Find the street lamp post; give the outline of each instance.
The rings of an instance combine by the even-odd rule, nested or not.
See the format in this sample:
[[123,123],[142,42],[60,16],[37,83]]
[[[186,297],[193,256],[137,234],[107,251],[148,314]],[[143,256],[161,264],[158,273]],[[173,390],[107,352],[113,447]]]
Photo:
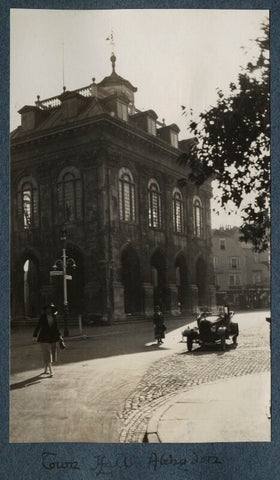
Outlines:
[[68,258],[66,252],[66,232],[65,230],[61,232],[60,240],[64,243],[62,243],[62,258],[55,260],[54,264],[52,268],[53,269],[50,273],[51,276],[59,275],[63,276],[63,302],[64,306],[63,310],[64,326],[64,335],[66,338],[69,334],[68,325],[68,309],[67,286],[67,280],[72,280],[72,276],[67,274],[67,267],[72,267],[74,270],[77,266],[73,258]]

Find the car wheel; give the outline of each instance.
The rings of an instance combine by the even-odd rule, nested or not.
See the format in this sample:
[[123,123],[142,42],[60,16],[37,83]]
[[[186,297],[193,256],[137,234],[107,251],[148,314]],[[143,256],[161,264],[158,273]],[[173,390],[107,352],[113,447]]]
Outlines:
[[188,338],[187,341],[187,347],[188,351],[192,351],[193,341],[191,338]]
[[237,335],[234,335],[232,339],[233,340],[233,344],[235,344],[236,346],[237,342]]
[[226,349],[226,344],[225,337],[222,337],[221,340],[221,347],[222,351],[225,351]]

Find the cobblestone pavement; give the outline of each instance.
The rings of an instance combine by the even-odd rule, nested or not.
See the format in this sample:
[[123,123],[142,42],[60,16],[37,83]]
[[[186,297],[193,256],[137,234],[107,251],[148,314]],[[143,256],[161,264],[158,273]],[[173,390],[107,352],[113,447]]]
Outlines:
[[[184,343],[179,344],[183,347],[169,356],[163,358],[152,365],[141,380],[137,387],[126,400],[123,411],[118,414],[123,424],[119,442],[139,443],[144,441],[147,425],[154,412],[175,394],[185,391],[197,385],[221,379],[268,371],[270,371],[269,328],[262,316],[252,324],[253,314],[242,314],[237,316],[241,333],[238,339],[237,349],[228,343],[226,352],[220,351],[219,347],[214,346],[204,350],[198,349],[188,352]],[[247,317],[250,323],[244,325]]]

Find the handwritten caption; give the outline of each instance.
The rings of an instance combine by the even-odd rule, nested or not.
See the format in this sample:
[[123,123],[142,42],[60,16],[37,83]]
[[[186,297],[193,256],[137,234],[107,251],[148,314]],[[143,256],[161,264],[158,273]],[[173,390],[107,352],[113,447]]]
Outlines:
[[[72,471],[89,469],[94,477],[108,476],[112,476],[117,472],[123,472],[130,471],[137,463],[133,457],[125,454],[118,454],[113,459],[106,455],[95,455],[89,461],[88,465],[81,465],[77,460],[71,459],[61,459],[57,453],[44,451],[42,454],[41,461],[43,469],[48,470],[65,470]],[[147,466],[150,472],[156,472],[167,467],[172,467],[180,470],[187,471],[190,466],[198,465],[218,465],[223,463],[216,455],[207,455],[203,456],[199,455],[194,451],[178,457],[172,454],[162,454],[160,455],[155,452],[148,454],[146,458],[141,457],[141,463],[144,467]]]

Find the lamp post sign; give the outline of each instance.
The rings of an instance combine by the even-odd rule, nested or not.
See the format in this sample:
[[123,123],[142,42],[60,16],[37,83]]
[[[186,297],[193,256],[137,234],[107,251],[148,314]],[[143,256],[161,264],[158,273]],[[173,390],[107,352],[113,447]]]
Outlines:
[[72,276],[67,274],[67,267],[77,268],[77,266],[73,258],[68,258],[66,254],[66,231],[62,231],[60,239],[63,241],[62,256],[60,259],[56,260],[50,272],[50,277],[57,276],[63,276],[63,299],[64,309],[63,313],[64,319],[64,335],[65,337],[69,335],[68,326],[68,309],[67,286],[67,280],[72,280]]

